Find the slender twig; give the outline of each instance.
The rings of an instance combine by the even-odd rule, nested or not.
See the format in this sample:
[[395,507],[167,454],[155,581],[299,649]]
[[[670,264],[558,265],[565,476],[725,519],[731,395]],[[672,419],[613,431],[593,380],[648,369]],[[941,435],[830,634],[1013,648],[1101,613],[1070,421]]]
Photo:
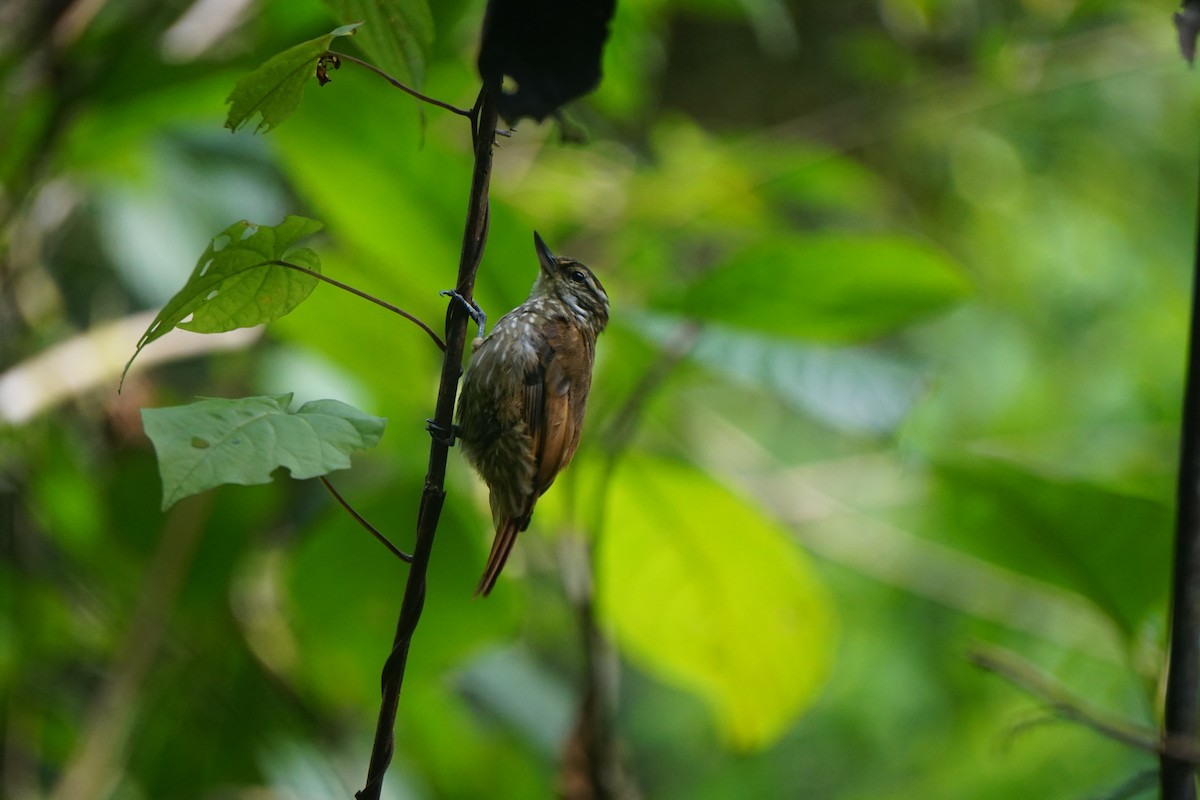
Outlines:
[[[1200,404],[1200,255],[1200,222],[1198,218],[1196,250],[1194,255],[1186,383],[1183,404],[1175,531],[1173,586],[1170,614],[1170,644],[1163,726],[1163,738],[1194,742],[1200,727],[1200,555]],[[1161,800],[1196,800],[1195,764],[1164,753],[1160,761]]]
[[1157,771],[1153,769],[1147,769],[1134,774],[1110,792],[1097,798],[1097,800],[1127,800],[1136,797],[1155,784],[1157,779]]
[[981,650],[968,654],[972,663],[1007,680],[1044,703],[1055,717],[1079,724],[1107,738],[1140,750],[1170,758],[1193,766],[1200,762],[1200,748],[1192,741],[1175,737],[1161,738],[1153,731],[1136,727],[1090,708],[1082,701],[1074,697],[1062,686],[1033,666],[1006,652]]
[[631,441],[641,417],[649,400],[678,364],[691,352],[699,338],[702,328],[702,324],[692,321],[682,325],[661,352],[658,359],[650,365],[616,413],[611,417],[599,439],[600,446],[605,456],[599,479],[599,486],[596,516],[593,522],[593,551],[604,527],[604,509],[608,506],[604,501],[617,463]]
[[281,266],[301,272],[341,289],[395,313],[412,322],[428,334],[441,351],[445,352],[446,346],[440,337],[422,320],[400,308],[360,290],[310,269],[293,263],[281,260],[272,260],[261,263]]
[[325,476],[319,476],[319,480],[339,504],[363,527],[368,531],[391,552],[401,560],[407,563],[412,563],[412,556],[401,551],[388,539],[364,518],[339,494]]
[[702,324],[690,320],[679,327],[672,338],[663,348],[657,360],[652,363],[629,394],[623,404],[610,419],[600,441],[606,453],[615,458],[626,448],[636,429],[636,425],[648,401],[674,369],[693,349],[702,330]]
[[427,96],[411,88],[374,65],[350,55],[330,50],[326,53],[337,58],[355,63],[368,69],[386,80],[395,87],[407,93],[420,101],[439,107],[461,116],[472,117],[473,110],[466,110]]
[[[401,605],[393,646],[382,672],[382,698],[365,787],[355,794],[357,800],[379,800],[384,776],[394,752],[394,728],[409,648],[424,605],[428,564],[445,495],[444,482],[448,459],[448,440],[444,437],[432,436],[429,461],[419,509],[413,558]],[[498,117],[492,94],[500,88],[484,86],[470,114],[474,146],[474,169],[459,266],[456,290],[463,298],[471,298],[487,235],[489,217],[488,198],[492,165],[492,151]],[[467,337],[468,315],[463,304],[454,299],[448,305],[446,319],[446,345],[433,425],[442,430],[450,430],[453,423],[455,399]]]

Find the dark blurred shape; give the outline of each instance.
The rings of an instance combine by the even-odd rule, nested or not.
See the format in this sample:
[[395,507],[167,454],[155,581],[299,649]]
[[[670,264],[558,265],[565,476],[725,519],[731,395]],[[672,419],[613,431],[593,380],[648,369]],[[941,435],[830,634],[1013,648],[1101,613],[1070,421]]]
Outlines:
[[608,25],[615,9],[616,0],[489,0],[484,22],[478,69],[486,84],[495,86],[509,76],[516,84],[515,91],[502,93],[497,102],[499,113],[511,126],[524,116],[540,121],[553,114],[563,105],[594,89],[600,81],[602,50],[608,35]]
[[1194,0],[1186,0],[1180,10],[1173,15],[1173,20],[1177,29],[1181,53],[1191,66],[1194,62],[1197,37],[1200,33],[1200,4]]
[[[612,727],[611,712],[602,707],[613,702],[612,698],[603,701],[598,695],[604,690],[589,679],[572,731],[563,748],[557,788],[559,800],[639,800],[641,793],[622,761],[620,744]],[[588,670],[596,669],[593,663]]]

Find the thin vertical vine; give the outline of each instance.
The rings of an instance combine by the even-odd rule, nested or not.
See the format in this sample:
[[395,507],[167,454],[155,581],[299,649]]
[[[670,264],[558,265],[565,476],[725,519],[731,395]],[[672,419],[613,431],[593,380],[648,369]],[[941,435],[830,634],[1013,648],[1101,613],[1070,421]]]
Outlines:
[[[1193,265],[1192,292],[1186,382],[1183,406],[1178,480],[1169,656],[1163,730],[1164,743],[1194,742],[1200,727],[1200,554],[1200,315],[1200,221],[1198,217],[1196,247]],[[1162,800],[1196,800],[1195,765],[1172,754],[1172,748],[1166,747],[1160,760],[1161,768],[1160,786]]]
[[[409,649],[424,606],[427,569],[445,496],[444,484],[450,442],[444,437],[432,436],[429,462],[418,513],[416,538],[411,566],[402,601],[392,650],[383,668],[381,704],[365,786],[355,794],[357,800],[379,800],[384,777],[394,753],[394,728]],[[461,249],[456,291],[463,298],[471,298],[487,237],[489,216],[488,201],[492,163],[492,152],[498,120],[493,91],[485,84],[470,114],[474,147],[474,167],[465,229]],[[469,316],[462,303],[452,299],[447,310],[444,358],[433,424],[436,429],[447,431],[452,429],[455,401],[466,341]]]

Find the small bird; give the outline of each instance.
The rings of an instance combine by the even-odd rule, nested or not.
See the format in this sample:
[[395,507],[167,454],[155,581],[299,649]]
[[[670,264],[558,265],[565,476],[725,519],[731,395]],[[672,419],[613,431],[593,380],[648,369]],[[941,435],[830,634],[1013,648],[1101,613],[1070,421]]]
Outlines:
[[465,456],[489,487],[491,508],[496,532],[488,563],[474,594],[488,596],[511,551],[518,533],[528,527],[536,502],[570,462],[579,443],[591,381],[597,335],[603,331],[609,319],[609,299],[601,283],[586,266],[573,259],[554,256],[536,231],[534,239],[540,270],[527,301],[501,318],[487,337],[477,341],[464,377],[458,408],[457,430]]

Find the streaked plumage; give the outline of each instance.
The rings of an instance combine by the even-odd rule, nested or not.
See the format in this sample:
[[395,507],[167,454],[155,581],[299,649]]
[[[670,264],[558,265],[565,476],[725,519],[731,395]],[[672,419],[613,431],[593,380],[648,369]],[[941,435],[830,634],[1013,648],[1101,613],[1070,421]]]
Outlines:
[[465,373],[458,409],[458,427],[464,455],[488,485],[496,534],[487,565],[475,594],[489,594],[510,553],[518,533],[527,529],[538,498],[550,487],[558,473],[569,464],[579,442],[591,380],[596,338],[609,321],[609,302],[603,287],[587,267],[572,259],[554,256],[535,232],[534,237],[540,269],[528,300],[499,320],[489,335],[477,345]]

